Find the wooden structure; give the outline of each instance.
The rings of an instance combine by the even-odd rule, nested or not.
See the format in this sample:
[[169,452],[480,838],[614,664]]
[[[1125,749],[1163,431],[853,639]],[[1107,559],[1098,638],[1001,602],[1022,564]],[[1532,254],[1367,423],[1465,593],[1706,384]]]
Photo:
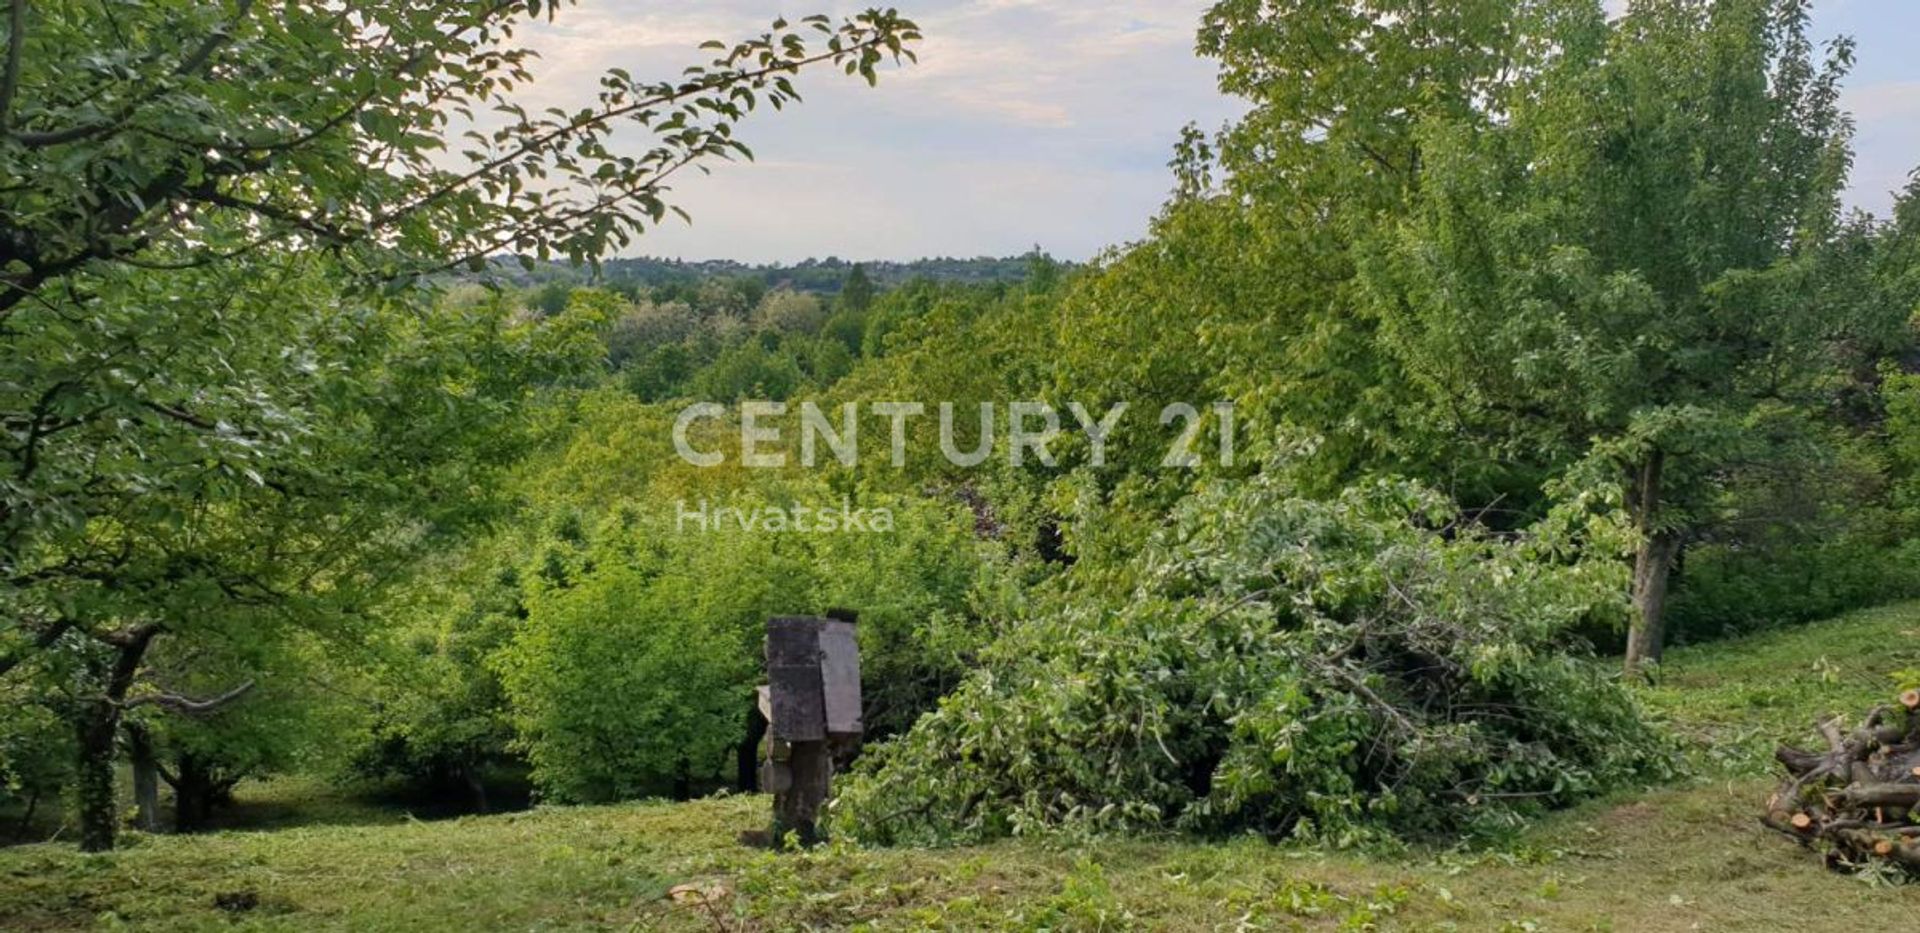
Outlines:
[[828,797],[835,755],[857,744],[862,734],[859,656],[855,613],[835,610],[827,617],[774,617],[767,621],[765,652],[768,682],[759,692],[760,711],[769,725],[760,777],[761,788],[774,796],[772,840],[777,847],[792,833],[802,845],[811,846],[825,838],[818,825],[820,811]]

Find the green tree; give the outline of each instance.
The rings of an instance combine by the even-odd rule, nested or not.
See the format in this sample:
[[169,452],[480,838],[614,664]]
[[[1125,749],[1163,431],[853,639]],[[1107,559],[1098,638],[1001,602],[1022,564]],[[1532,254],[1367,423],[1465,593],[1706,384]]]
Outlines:
[[825,323],[827,313],[821,301],[814,295],[783,288],[768,292],[759,302],[753,313],[752,323],[755,328],[788,335],[817,333]]
[[866,273],[864,265],[855,263],[842,284],[837,303],[840,310],[852,312],[856,314],[864,314],[871,306],[876,294],[875,286]]
[[[106,367],[82,339],[67,348],[78,357],[9,358],[18,371],[57,384],[55,376],[26,369],[32,363],[58,366],[86,391],[146,414],[98,422],[85,419],[39,442],[38,491],[70,494],[83,515],[75,524],[25,529],[16,541],[5,602],[22,623],[9,642],[9,676],[31,678],[77,729],[82,843],[91,849],[111,846],[114,817],[110,780],[122,712],[141,704],[200,716],[266,685],[240,674],[206,693],[208,675],[179,665],[271,655],[271,645],[301,633],[346,638],[364,624],[368,606],[409,561],[461,526],[489,515],[493,472],[518,454],[532,435],[516,427],[534,386],[581,358],[581,342],[555,323],[506,331],[497,308],[423,314],[407,305],[364,305],[334,296],[328,263],[315,256],[272,270],[214,266],[157,278],[135,273],[116,283],[132,293],[105,295],[90,327],[125,326],[125,338],[142,350]],[[233,317],[202,318],[210,306]],[[174,658],[166,671],[149,662]],[[181,645],[155,656],[157,644]]]
[[1626,654],[1629,670],[1660,657],[1670,576],[1683,548],[1726,506],[1729,472],[1809,458],[1822,439],[1792,412],[1825,407],[1829,377],[1847,371],[1846,346],[1892,347],[1908,310],[1860,299],[1836,267],[1847,247],[1838,204],[1850,158],[1837,84],[1851,59],[1851,43],[1835,42],[1821,59],[1806,36],[1808,11],[1801,0],[1638,3],[1594,46],[1588,26],[1552,44],[1595,52],[1554,57],[1521,82],[1503,122],[1428,114],[1415,132],[1422,169],[1408,212],[1367,239],[1359,252],[1360,284],[1384,345],[1418,388],[1435,420],[1469,434],[1491,433],[1551,466],[1591,457],[1617,468],[1639,536],[1632,589],[1636,610]]
[[[664,183],[692,163],[750,153],[733,135],[733,124],[759,104],[783,105],[796,99],[791,77],[809,65],[842,66],[872,81],[885,58],[910,56],[915,26],[891,11],[872,10],[837,25],[815,16],[737,43],[709,42],[714,58],[666,81],[642,81],[617,68],[605,75],[596,100],[563,113],[527,111],[512,96],[532,81],[530,52],[511,44],[517,26],[556,13],[560,4],[537,0],[275,6],[270,15],[250,0],[217,3],[166,2],[111,6],[75,2],[11,3],[0,97],[0,124],[8,182],[0,260],[6,270],[0,310],[15,308],[67,274],[111,263],[217,263],[224,254],[274,245],[319,246],[338,251],[347,269],[382,279],[477,264],[502,253],[586,261],[627,243],[667,214]],[[612,144],[615,130],[645,134],[650,148]],[[470,116],[484,109],[504,115],[504,122],[479,127]]]
[[[1548,486],[1590,463],[1599,481],[1624,487],[1640,521],[1631,663],[1658,653],[1670,574],[1685,544],[1778,509],[1767,481],[1835,461],[1833,415],[1871,393],[1875,365],[1906,340],[1901,323],[1910,309],[1868,273],[1879,232],[1841,217],[1837,200],[1849,156],[1837,85],[1852,55],[1848,42],[1817,50],[1808,37],[1804,2],[1639,2],[1615,22],[1593,0],[1493,0],[1455,5],[1389,0],[1225,0],[1208,11],[1199,44],[1221,62],[1221,86],[1251,100],[1250,113],[1208,146],[1189,138],[1177,163],[1186,181],[1145,242],[1118,256],[1066,296],[1057,381],[1070,398],[1235,399],[1251,458],[1265,454],[1271,425],[1323,438],[1303,490],[1324,496],[1371,472],[1417,476],[1450,494],[1488,525],[1518,527],[1549,508]],[[1155,476],[1160,503],[1184,483]],[[1114,477],[1147,474],[1150,464],[1120,463]]]
[[[355,619],[401,564],[484,505],[488,470],[519,449],[514,415],[551,372],[539,362],[604,351],[604,321],[507,331],[497,313],[423,310],[406,283],[438,270],[484,267],[492,256],[594,260],[665,217],[664,182],[699,161],[749,154],[732,127],[755,106],[793,102],[792,75],[810,65],[842,66],[872,82],[886,58],[910,57],[915,26],[890,11],[869,11],[837,25],[818,16],[736,43],[710,43],[714,58],[666,82],[609,72],[595,101],[572,111],[530,113],[513,100],[530,79],[529,53],[511,44],[516,26],[557,10],[550,2],[280,5],[269,15],[251,0],[216,3],[10,3],[0,87],[0,325],[9,344],[0,372],[5,482],[0,484],[0,676],[31,678],[77,729],[82,847],[112,846],[112,745],[156,639],[266,641],[288,632],[336,630]],[[212,698],[160,692],[146,703],[200,713]],[[614,131],[643,133],[652,143],[633,149],[610,141]],[[481,128],[470,115],[483,109],[505,116]],[[239,698],[244,680],[216,698]]]

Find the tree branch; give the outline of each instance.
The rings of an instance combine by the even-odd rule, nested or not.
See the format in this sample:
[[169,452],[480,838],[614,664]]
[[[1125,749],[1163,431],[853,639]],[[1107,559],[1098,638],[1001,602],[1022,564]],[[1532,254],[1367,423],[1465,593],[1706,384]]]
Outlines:
[[[163,83],[132,100],[111,118],[80,124],[59,130],[13,134],[16,141],[27,147],[44,147],[82,140],[118,129],[134,117],[141,107],[153,101],[166,91],[167,85]],[[255,0],[239,0],[231,23],[212,32],[172,70],[172,77],[186,77],[202,70],[218,50],[232,40],[234,27],[249,14]],[[15,10],[24,5],[24,0],[12,0]]]
[[255,687],[255,682],[249,679],[226,693],[206,699],[194,699],[177,694],[164,692],[144,695],[126,700],[121,704],[124,710],[147,705],[157,706],[182,715],[195,717],[209,715],[240,699]]
[[32,648],[0,659],[0,676],[3,676],[30,657],[34,652],[48,649],[75,625],[71,620],[62,619],[51,624],[41,630],[34,639]]
[[622,105],[608,106],[533,135],[512,150],[481,163],[474,168],[430,190],[420,197],[376,216],[369,226],[382,228],[453,193],[517,160],[592,127],[601,127],[630,114],[678,102],[692,95],[753,84],[778,74],[791,74],[824,61],[837,60],[882,45],[884,38],[874,38],[863,42],[753,69],[727,73],[713,73],[665,92],[638,99]]

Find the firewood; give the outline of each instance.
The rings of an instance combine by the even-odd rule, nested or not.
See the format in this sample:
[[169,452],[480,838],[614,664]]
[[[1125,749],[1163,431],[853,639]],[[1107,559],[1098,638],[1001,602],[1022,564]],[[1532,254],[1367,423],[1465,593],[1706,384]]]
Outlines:
[[1827,751],[1822,755],[1784,744],[1777,746],[1773,757],[1788,775],[1767,800],[1760,823],[1820,852],[1830,868],[1851,871],[1870,863],[1895,866],[1914,879],[1920,879],[1920,722],[1920,691],[1911,691],[1899,701],[1910,713],[1886,705],[1870,711],[1857,729],[1843,730],[1840,717],[1829,717],[1813,724]]
[[1909,785],[1885,783],[1856,783],[1842,791],[1842,797],[1853,807],[1895,807],[1909,810],[1920,805],[1920,785]]
[[1850,757],[1845,740],[1838,727],[1838,717],[1824,720],[1817,723],[1817,729],[1828,744],[1831,754],[1843,760]]
[[[1784,745],[1777,747],[1773,757],[1794,776],[1804,775],[1822,766],[1827,761],[1827,757]],[[1920,773],[1920,766],[1915,770]]]

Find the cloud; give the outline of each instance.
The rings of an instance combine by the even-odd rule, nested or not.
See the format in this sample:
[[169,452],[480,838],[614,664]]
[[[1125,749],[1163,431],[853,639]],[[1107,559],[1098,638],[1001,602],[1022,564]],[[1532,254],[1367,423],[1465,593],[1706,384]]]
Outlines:
[[[899,0],[926,33],[919,65],[885,72],[878,89],[823,70],[803,77],[801,107],[755,113],[739,129],[761,161],[720,166],[710,175],[681,178],[675,201],[695,215],[692,227],[672,223],[641,240],[635,251],[661,255],[769,260],[825,255],[876,258],[1019,253],[1036,243],[1076,260],[1141,235],[1172,183],[1166,165],[1182,125],[1218,126],[1245,109],[1216,90],[1213,63],[1193,55],[1195,29],[1210,0]],[[572,107],[591,99],[606,68],[620,66],[639,76],[671,77],[704,57],[699,42],[758,34],[775,16],[823,12],[845,17],[868,5],[864,0],[802,0],[793,8],[761,0],[586,0],[521,36],[543,54],[527,104]],[[1814,32],[1859,36],[1861,67],[1845,101],[1859,117],[1858,156],[1850,202],[1884,214],[1920,153],[1920,68],[1905,46],[1920,24],[1920,5],[1906,0],[1816,0]]]
[[1920,164],[1920,80],[1880,82],[1848,89],[1842,97],[1843,105],[1854,114],[1857,125],[1855,144],[1856,157],[1847,198],[1850,204],[1883,216],[1890,213],[1896,194],[1908,186],[1910,175]]
[[[691,227],[674,222],[644,237],[636,251],[693,258],[794,259],[815,255],[882,258],[1019,253],[1039,243],[1064,258],[1087,258],[1108,245],[1140,236],[1172,183],[1165,166],[1181,126],[1192,120],[1216,126],[1240,109],[1215,90],[1212,64],[1192,55],[1193,36],[1206,0],[939,0],[901,5],[924,29],[919,64],[885,72],[878,88],[822,70],[799,81],[805,103],[788,111],[755,113],[739,129],[759,159],[679,180],[674,200],[695,216]],[[753,0],[612,0],[562,8],[555,23],[526,30],[521,38],[542,53],[529,105],[579,106],[608,67],[624,67],[637,76],[670,76],[701,58],[699,42],[758,34],[776,15],[851,14],[862,6],[819,0],[791,9]]]

